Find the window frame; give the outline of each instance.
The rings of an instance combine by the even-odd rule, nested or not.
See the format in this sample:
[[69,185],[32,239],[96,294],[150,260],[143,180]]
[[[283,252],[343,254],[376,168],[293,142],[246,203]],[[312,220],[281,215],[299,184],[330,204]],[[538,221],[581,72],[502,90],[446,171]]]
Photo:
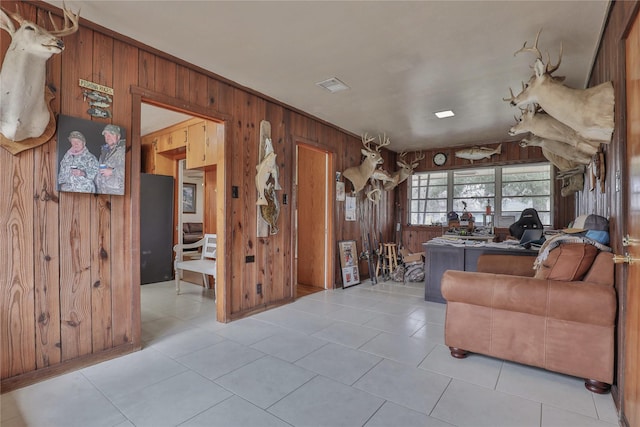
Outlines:
[[[446,225],[446,213],[451,211],[462,212],[462,207],[454,207],[454,200],[461,200],[458,198],[454,197],[454,174],[467,169],[492,169],[494,172],[494,177],[495,195],[491,197],[492,201],[492,221],[499,226],[505,227],[496,220],[502,215],[502,199],[511,196],[503,196],[503,171],[506,169],[536,167],[544,166],[549,168],[549,209],[548,213],[549,217],[549,224],[543,222],[545,227],[551,227],[554,223],[554,194],[555,190],[554,181],[554,171],[552,165],[547,162],[536,162],[534,163],[500,165],[482,166],[471,168],[459,169],[461,168],[442,170],[428,170],[416,172],[407,181],[407,213],[406,215],[407,225],[413,227],[426,227],[431,226]],[[428,203],[429,186],[426,187],[425,199],[412,199],[413,187],[413,177],[418,174],[422,175],[439,174],[446,174],[447,186],[447,210],[444,214],[444,222],[436,220],[430,224],[412,223],[412,202],[417,201]],[[476,217],[476,221],[479,225],[483,223],[483,218]],[[425,212],[418,212],[419,215],[425,215],[424,221],[428,215],[433,215]],[[469,209],[467,210],[475,215],[480,213],[476,210]],[[544,214],[541,217],[546,215],[547,211],[545,209]],[[547,197],[545,194],[540,197]],[[433,200],[443,200],[441,199],[430,199]]]

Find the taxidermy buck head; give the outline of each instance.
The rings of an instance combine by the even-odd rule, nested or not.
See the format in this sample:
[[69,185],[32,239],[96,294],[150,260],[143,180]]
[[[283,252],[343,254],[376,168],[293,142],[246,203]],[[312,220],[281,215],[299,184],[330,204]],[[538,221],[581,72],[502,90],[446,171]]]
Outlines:
[[407,163],[406,159],[407,152],[401,152],[398,159],[397,164],[400,169],[394,172],[392,176],[393,180],[384,184],[384,190],[390,190],[394,188],[401,183],[408,179],[408,177],[412,175],[415,169],[419,164],[420,161],[425,158],[425,154],[421,152],[417,153],[414,153],[414,157],[412,161],[408,162]]
[[542,138],[555,141],[569,145],[573,149],[586,153],[591,156],[597,152],[601,142],[586,139],[581,136],[573,129],[548,114],[541,113],[537,113],[535,108],[530,108],[524,111],[519,119],[516,118],[517,123],[509,129],[509,135],[513,136],[530,132]]
[[379,143],[377,143],[375,148],[371,148],[370,144],[374,141],[375,137],[370,137],[365,133],[362,137],[362,143],[364,147],[361,152],[364,157],[364,159],[360,165],[348,168],[343,172],[343,176],[352,182],[354,189],[353,191],[357,193],[364,188],[367,182],[376,169],[377,165],[382,164],[384,160],[381,155],[380,150],[382,147],[390,144],[390,140],[386,137],[379,137]]
[[[0,74],[0,132],[7,140],[17,142],[40,137],[53,119],[53,115],[45,98],[45,82],[46,62],[52,55],[60,53],[64,48],[64,42],[59,38],[78,31],[79,12],[75,15],[64,6],[64,28],[58,29],[52,18],[49,14],[54,30],[49,31],[21,17],[18,9],[15,14],[0,10],[0,27],[9,33],[12,39],[11,43],[6,53]],[[11,18],[19,24],[17,30]]]
[[564,77],[553,77],[552,73],[559,68],[562,57],[562,44],[557,65],[551,65],[548,53],[547,56],[547,64],[543,62],[542,54],[538,48],[538,41],[541,30],[539,30],[533,46],[528,48],[526,42],[514,55],[523,52],[532,52],[537,56],[533,67],[535,72],[528,83],[518,95],[505,99],[513,105],[519,107],[534,103],[539,104],[546,113],[575,130],[582,137],[606,143],[610,142],[614,124],[614,94],[611,82],[606,82],[594,87],[583,89],[575,89],[567,87],[562,82]]

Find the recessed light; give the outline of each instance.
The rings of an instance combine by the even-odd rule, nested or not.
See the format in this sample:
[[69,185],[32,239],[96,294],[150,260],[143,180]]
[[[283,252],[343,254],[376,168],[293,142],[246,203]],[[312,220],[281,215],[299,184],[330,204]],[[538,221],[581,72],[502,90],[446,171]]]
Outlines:
[[332,93],[337,92],[351,88],[337,78],[334,77],[317,83],[315,84],[327,90]]
[[447,111],[443,111],[435,112],[436,117],[440,118],[444,118],[451,117],[455,116],[454,112],[450,110],[445,110]]

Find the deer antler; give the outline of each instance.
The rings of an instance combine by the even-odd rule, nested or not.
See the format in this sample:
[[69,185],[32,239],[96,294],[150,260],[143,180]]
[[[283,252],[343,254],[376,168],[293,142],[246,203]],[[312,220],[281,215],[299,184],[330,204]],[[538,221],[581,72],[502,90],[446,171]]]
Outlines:
[[49,18],[55,30],[49,31],[49,33],[57,37],[61,37],[72,34],[78,30],[79,26],[79,19],[80,9],[75,15],[71,10],[67,8],[65,3],[63,2],[64,25],[62,29],[58,29],[58,28],[54,21],[50,12],[49,13]]
[[551,65],[550,55],[549,55],[547,51],[547,61],[546,72],[550,75],[560,67],[563,51],[563,45],[561,41],[561,43],[559,58],[558,63],[555,65]]
[[380,152],[380,150],[382,147],[390,145],[390,139],[384,133],[384,136],[380,136],[379,134],[378,138],[380,142],[377,144],[376,151]]
[[503,101],[510,102],[510,103],[513,102],[516,97],[513,93],[512,89],[509,86],[510,98],[502,98]]
[[422,160],[426,157],[426,154],[421,151],[417,153],[414,153],[414,158],[412,162],[413,163],[418,162]]
[[365,132],[361,137],[363,146],[368,150],[371,151],[370,144],[372,142],[375,140],[375,137],[370,137],[369,138],[368,133]]
[[537,46],[538,44],[539,36],[542,30],[542,28],[541,27],[536,36],[536,38],[534,44],[532,47],[526,47],[527,43],[526,40],[523,46],[523,47],[514,53],[514,56],[521,52],[532,52],[536,54],[537,58],[537,59],[542,60],[542,55],[540,51]]

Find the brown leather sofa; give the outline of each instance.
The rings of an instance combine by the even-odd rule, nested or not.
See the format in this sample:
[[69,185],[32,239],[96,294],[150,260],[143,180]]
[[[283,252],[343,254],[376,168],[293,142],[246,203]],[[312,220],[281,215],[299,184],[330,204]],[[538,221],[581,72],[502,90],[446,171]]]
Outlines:
[[582,262],[585,273],[578,280],[553,280],[553,273],[544,279],[533,269],[535,257],[500,255],[482,255],[478,262],[478,272],[446,271],[442,279],[442,293],[447,302],[445,328],[445,344],[449,346],[453,357],[462,358],[473,352],[583,378],[587,389],[596,393],[607,393],[613,381],[615,325],[617,305],[614,283],[614,270],[612,253],[594,251],[591,263]]

